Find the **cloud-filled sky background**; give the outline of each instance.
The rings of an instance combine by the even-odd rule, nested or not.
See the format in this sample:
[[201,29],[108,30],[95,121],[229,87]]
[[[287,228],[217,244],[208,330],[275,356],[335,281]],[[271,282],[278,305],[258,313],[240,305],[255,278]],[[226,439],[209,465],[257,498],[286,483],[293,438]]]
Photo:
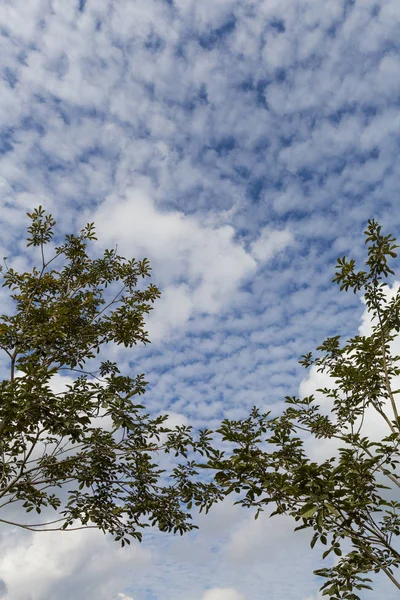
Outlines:
[[[151,259],[153,279],[164,292],[149,322],[152,345],[119,357],[126,370],[145,372],[150,385],[145,400],[151,412],[169,411],[177,421],[213,427],[224,417],[244,418],[254,404],[264,409],[312,383],[297,362],[300,355],[313,349],[328,335],[357,333],[365,308],[357,297],[341,293],[331,284],[336,258],[345,254],[361,259],[363,255],[363,230],[372,217],[400,238],[399,181],[400,113],[400,2],[391,0],[0,0],[0,254],[17,266],[24,251],[25,212],[40,204],[53,213],[62,231],[68,232],[95,220],[101,246],[117,245],[122,255]],[[7,530],[0,537],[0,597],[9,600],[227,600],[317,600],[320,582],[311,573],[318,565],[318,553],[309,550],[307,535],[292,533],[292,524],[283,518],[253,520],[251,514],[225,503],[201,521],[201,532],[178,540],[150,532],[143,543],[126,550],[96,532],[33,535]],[[373,598],[394,600],[396,591],[379,579]]]

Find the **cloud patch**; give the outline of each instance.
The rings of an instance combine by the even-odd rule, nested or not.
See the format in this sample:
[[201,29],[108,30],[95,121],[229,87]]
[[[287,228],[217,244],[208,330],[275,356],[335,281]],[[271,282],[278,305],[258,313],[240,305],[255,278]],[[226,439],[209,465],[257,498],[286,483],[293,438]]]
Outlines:
[[245,596],[232,588],[213,588],[206,591],[203,596],[201,600],[245,600]]
[[116,595],[120,589],[127,585],[132,575],[132,570],[139,570],[149,564],[150,556],[148,551],[136,544],[126,550],[113,548],[113,540],[96,531],[52,532],[27,535],[9,531],[8,535],[2,537],[1,546],[0,571],[7,589],[6,600],[44,600],[50,597],[59,598],[63,597],[83,600],[94,594],[98,600],[108,600]]
[[259,238],[251,244],[250,251],[236,238],[234,228],[215,214],[202,217],[186,215],[180,211],[166,211],[156,205],[147,189],[133,189],[121,197],[109,197],[98,209],[93,217],[102,240],[117,245],[121,252],[138,257],[148,256],[153,266],[154,281],[160,284],[163,294],[150,319],[150,332],[153,340],[162,338],[170,332],[183,327],[194,314],[215,314],[222,311],[231,304],[242,283],[256,271],[258,262],[267,262],[294,240],[290,231],[263,230]]

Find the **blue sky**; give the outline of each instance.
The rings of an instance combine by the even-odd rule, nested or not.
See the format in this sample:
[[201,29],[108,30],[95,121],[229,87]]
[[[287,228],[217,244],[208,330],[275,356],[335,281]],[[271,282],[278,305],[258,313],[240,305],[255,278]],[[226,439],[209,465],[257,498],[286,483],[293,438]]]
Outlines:
[[[362,323],[363,304],[353,296],[341,294],[331,283],[336,258],[345,254],[360,258],[363,252],[363,232],[368,219],[374,218],[400,238],[399,184],[400,78],[400,4],[395,0],[193,0],[0,0],[0,252],[16,266],[23,265],[25,212],[41,203],[54,214],[62,231],[68,232],[95,220],[101,246],[117,245],[123,254],[152,260],[154,280],[164,292],[148,324],[153,345],[117,356],[127,370],[144,371],[150,384],[146,404],[153,412],[172,411],[175,421],[214,427],[223,417],[244,417],[254,404],[264,408],[296,393],[306,375],[296,360],[331,334],[353,335]],[[316,600],[319,583],[312,575],[318,555],[307,550],[307,536],[293,535],[287,520],[253,520],[250,514],[227,505],[217,508],[195,536],[177,540],[150,533],[143,545],[122,552],[110,541],[88,532],[64,538],[3,533],[0,570],[9,595],[0,588],[0,597],[22,600],[68,599],[131,600]],[[379,581],[373,598],[394,600],[394,591]]]

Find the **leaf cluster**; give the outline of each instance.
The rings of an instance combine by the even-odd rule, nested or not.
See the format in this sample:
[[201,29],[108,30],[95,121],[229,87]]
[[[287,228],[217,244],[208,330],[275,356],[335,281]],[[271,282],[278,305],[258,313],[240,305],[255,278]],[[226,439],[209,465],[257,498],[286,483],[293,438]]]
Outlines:
[[[193,504],[205,510],[222,495],[215,484],[200,481],[193,457],[210,459],[218,454],[211,445],[211,433],[205,430],[195,437],[190,427],[168,428],[165,416],[151,417],[137,398],[145,393],[146,383],[143,373],[133,376],[121,373],[117,364],[102,356],[108,345],[122,345],[127,348],[149,342],[144,320],[161,294],[156,286],[146,282],[150,275],[149,260],[126,259],[108,248],[99,258],[92,258],[89,251],[96,239],[93,222],[89,224],[76,235],[67,235],[49,258],[45,255],[54,235],[55,220],[40,207],[29,213],[28,247],[39,248],[41,262],[29,272],[19,272],[6,264],[3,270],[3,286],[9,289],[15,307],[11,314],[0,314],[0,345],[8,364],[8,377],[0,381],[0,508],[16,503],[28,512],[43,513],[42,523],[24,521],[11,524],[33,530],[65,529],[95,527],[111,534],[124,545],[132,538],[141,539],[143,526],[156,525],[160,530],[184,533],[194,527],[187,507]],[[55,391],[53,377],[64,372],[74,378],[62,391]],[[174,455],[175,462],[168,471],[159,465],[168,453]],[[49,516],[51,511],[56,511],[56,519]]]
[[[286,408],[280,416],[271,418],[270,413],[262,414],[255,408],[245,421],[225,420],[219,430],[223,440],[231,445],[230,453],[210,461],[209,466],[214,469],[216,482],[224,488],[226,494],[235,493],[239,495],[238,504],[256,509],[256,517],[270,504],[273,508],[271,515],[280,514],[290,515],[298,524],[295,530],[306,529],[313,531],[311,546],[323,545],[323,558],[337,556],[334,566],[314,572],[327,579],[320,590],[331,599],[359,600],[356,590],[371,589],[367,574],[383,571],[396,587],[400,587],[395,571],[400,565],[399,535],[400,531],[400,502],[389,495],[400,488],[400,425],[397,396],[400,390],[392,388],[395,378],[400,375],[399,356],[392,354],[392,344],[400,330],[400,293],[389,299],[386,288],[388,277],[394,274],[389,261],[397,256],[395,240],[391,235],[384,236],[379,225],[372,219],[365,233],[369,251],[364,270],[357,270],[354,259],[339,258],[334,281],[345,291],[362,292],[373,323],[371,336],[357,335],[343,344],[339,336],[330,337],[319,346],[317,358],[311,352],[303,356],[300,362],[306,369],[314,365],[318,371],[326,373],[332,383],[331,387],[318,390],[331,411],[328,417],[313,396],[304,398],[286,397]],[[311,438],[317,440],[334,440],[338,451],[329,458],[320,461],[310,460],[303,443]],[[367,411],[384,424],[387,433],[381,440],[363,434],[363,425]]]

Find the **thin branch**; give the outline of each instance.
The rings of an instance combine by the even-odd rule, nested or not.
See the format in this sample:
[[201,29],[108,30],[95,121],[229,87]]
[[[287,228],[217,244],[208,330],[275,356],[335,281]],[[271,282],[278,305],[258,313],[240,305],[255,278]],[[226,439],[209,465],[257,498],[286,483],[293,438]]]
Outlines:
[[0,349],[1,349],[8,355],[10,359],[12,358],[12,354],[4,345],[0,344]]
[[97,525],[89,525],[63,529],[62,527],[58,528],[49,528],[37,529],[38,526],[32,525],[27,525],[3,519],[0,519],[0,522],[25,529],[31,531],[39,531],[43,532],[48,531],[74,531],[82,529],[98,529]]
[[81,373],[79,374],[84,374],[89,375],[102,383],[106,383],[107,380],[97,377],[93,372],[85,371],[84,370],[63,366],[65,367],[59,367],[58,370],[66,370]]
[[15,364],[17,356],[17,351],[16,348],[11,356],[10,367],[10,382],[13,382],[15,378]]
[[44,251],[44,247],[43,240],[40,245],[41,249],[42,265],[44,269],[46,263],[45,262]]
[[392,390],[389,377],[387,365],[387,361],[385,343],[384,328],[382,320],[380,308],[376,298],[376,293],[374,289],[375,306],[377,313],[378,317],[380,326],[380,333],[382,345],[382,359],[385,378],[385,386],[389,396],[394,416],[398,427],[399,427],[399,416],[395,399]]
[[41,433],[44,433],[41,431],[39,431],[36,436],[36,440],[32,444],[32,445],[29,451],[21,465],[19,472],[14,478],[4,489],[0,491],[0,498],[4,496],[10,489],[12,489],[25,473],[24,474],[24,469],[26,465],[26,460],[28,460],[32,453],[39,439]]
[[33,302],[34,296],[38,288],[40,282],[46,269],[48,266],[50,264],[63,253],[64,249],[60,248],[58,252],[46,263],[44,263],[40,272],[34,288],[32,292],[27,306],[25,310],[25,315],[27,316],[29,312],[31,306]]
[[386,567],[378,563],[378,560],[377,562],[382,570],[397,588],[400,590],[400,581],[399,583]]
[[373,402],[371,402],[371,403],[373,407],[376,411],[385,421],[389,427],[392,433],[397,433],[390,420],[384,412]]
[[90,324],[100,317],[104,312],[114,304],[115,304],[119,296],[123,293],[127,286],[125,284],[122,288],[115,296],[107,305],[103,307],[103,309],[96,314],[89,322],[89,324]]

